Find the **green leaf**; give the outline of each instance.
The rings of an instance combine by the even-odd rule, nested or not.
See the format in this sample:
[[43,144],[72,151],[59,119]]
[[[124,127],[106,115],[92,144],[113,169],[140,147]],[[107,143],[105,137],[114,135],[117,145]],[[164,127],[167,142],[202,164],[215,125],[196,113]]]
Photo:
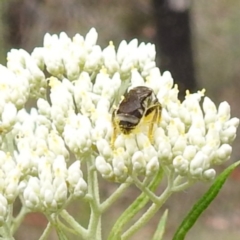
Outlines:
[[180,240],[184,239],[186,235],[191,228],[199,217],[215,198],[218,194],[226,180],[231,173],[240,163],[240,161],[237,162],[231,165],[220,174],[216,179],[210,188],[204,195],[193,207],[189,213],[185,218],[177,230],[173,238],[173,240]]
[[[141,193],[139,197],[127,208],[117,220],[112,229],[108,237],[108,240],[117,239],[121,239],[122,230],[125,225],[148,203],[149,199],[149,198],[145,193]],[[161,167],[160,170],[158,174],[155,177],[153,181],[150,185],[149,188],[151,191],[155,191],[159,185],[163,177],[163,170]]]
[[166,209],[164,213],[159,222],[158,226],[152,239],[153,240],[162,240],[163,238],[163,237],[165,230],[166,223],[168,215],[168,209]]

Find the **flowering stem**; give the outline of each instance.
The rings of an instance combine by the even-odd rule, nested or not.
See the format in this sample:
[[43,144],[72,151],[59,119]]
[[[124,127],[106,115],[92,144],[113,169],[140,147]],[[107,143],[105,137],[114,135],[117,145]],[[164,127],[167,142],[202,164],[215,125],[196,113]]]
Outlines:
[[[172,190],[173,192],[177,192],[182,191],[194,184],[195,182],[194,180],[188,179],[186,181],[186,178],[179,175],[174,179],[172,186]],[[184,181],[185,179],[185,183]]]
[[138,230],[148,222],[155,214],[161,207],[170,196],[172,194],[171,187],[168,186],[159,198],[158,200],[158,204],[153,203],[146,213],[144,213],[140,219],[125,232],[122,236],[122,240],[129,239],[130,235],[131,236]]
[[21,209],[19,213],[15,218],[12,223],[11,230],[12,234],[14,234],[17,229],[18,229],[24,218],[28,212],[27,208],[23,205],[21,208]]
[[[158,197],[157,202],[158,203],[153,203],[149,209],[141,216],[139,220],[126,231],[122,236],[122,240],[127,239],[131,236],[138,230],[148,222],[155,214],[161,207],[171,195],[173,193],[172,191],[172,187],[174,178],[174,174],[173,172],[169,172],[168,177],[168,185],[164,192]],[[162,171],[164,170],[161,167]],[[165,168],[164,171],[166,170]]]
[[173,192],[177,192],[182,191],[188,188],[195,183],[192,181],[188,181],[186,182],[181,184],[173,187],[172,190]]
[[137,177],[133,176],[134,182],[137,187],[143,192],[147,195],[152,202],[157,204],[158,200],[158,198],[148,187],[144,186],[142,182],[141,183]]
[[4,235],[4,238],[2,239],[9,240],[14,240],[14,238],[13,238],[9,227],[7,223],[6,222],[3,226],[3,230],[4,230],[2,234]]
[[101,204],[100,209],[101,213],[105,212],[113,203],[117,200],[130,185],[132,183],[126,182],[128,183],[122,183],[112,195]]
[[12,221],[13,215],[12,217],[13,206],[11,203],[8,207],[8,216],[6,222],[4,222],[3,227],[3,231],[1,233],[4,237],[4,239],[8,240],[15,239],[12,237],[12,233],[10,228]]
[[70,225],[71,225],[71,226],[78,235],[79,233],[79,237],[80,235],[82,239],[87,239],[87,230],[84,228],[77,222],[76,221],[66,210],[62,210],[60,214],[63,219]]
[[48,237],[52,228],[52,224],[49,222],[47,225],[47,226],[44,231],[42,235],[40,236],[39,240],[46,240]]
[[100,201],[98,183],[97,173],[94,168],[93,170],[94,163],[94,159],[93,158],[89,159],[88,159],[87,163],[88,173],[88,192],[92,197],[92,201],[90,201],[90,205],[91,211],[89,224],[88,229],[88,235],[89,233],[88,239],[102,240],[101,239],[101,224],[100,205]]
[[2,151],[3,149],[6,153],[9,152],[12,154],[13,154],[15,148],[13,142],[14,144],[14,141],[12,133],[7,133],[9,134],[3,135],[3,141],[4,139],[3,143],[4,143],[2,146]]
[[[123,213],[117,220],[112,229],[108,237],[108,240],[117,239],[117,236],[120,237],[123,227],[143,208],[148,202],[149,201],[149,197],[144,193],[142,192],[139,196]],[[159,185],[163,177],[163,170],[161,167],[160,170],[153,180],[149,185],[149,189],[154,192]]]

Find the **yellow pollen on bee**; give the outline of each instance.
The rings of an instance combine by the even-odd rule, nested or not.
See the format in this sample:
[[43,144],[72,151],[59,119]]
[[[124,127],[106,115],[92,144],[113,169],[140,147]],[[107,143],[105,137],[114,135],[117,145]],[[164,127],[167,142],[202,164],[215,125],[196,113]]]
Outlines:
[[[118,108],[113,111],[112,118],[113,132],[111,144],[113,148],[117,134],[122,133],[126,137],[132,137],[132,134],[137,134],[145,131],[147,127],[147,133],[149,141],[147,145],[153,143],[153,137],[154,125],[156,124],[158,125],[160,121],[162,108],[156,97],[154,93],[150,88],[144,86],[140,86],[131,89],[125,96],[126,97],[122,97]],[[124,98],[126,100],[123,102]]]

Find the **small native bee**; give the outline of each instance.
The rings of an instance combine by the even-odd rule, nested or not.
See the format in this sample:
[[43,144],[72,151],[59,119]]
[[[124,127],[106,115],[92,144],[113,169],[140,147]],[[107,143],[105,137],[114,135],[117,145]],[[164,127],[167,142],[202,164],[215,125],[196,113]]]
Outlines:
[[118,108],[113,111],[112,116],[113,134],[111,143],[113,148],[113,146],[116,138],[119,131],[124,134],[127,135],[134,132],[143,121],[149,124],[148,132],[148,136],[151,142],[153,141],[153,131],[154,123],[158,124],[160,120],[162,107],[152,89],[144,86],[139,86],[132,89],[125,95],[123,99],[120,103]]

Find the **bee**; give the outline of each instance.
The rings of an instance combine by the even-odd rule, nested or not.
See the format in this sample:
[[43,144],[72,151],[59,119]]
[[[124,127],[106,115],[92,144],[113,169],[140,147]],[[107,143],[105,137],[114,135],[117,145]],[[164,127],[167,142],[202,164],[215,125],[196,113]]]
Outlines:
[[125,95],[123,99],[120,103],[117,109],[113,110],[112,117],[113,133],[111,143],[112,147],[113,147],[118,133],[120,132],[124,134],[124,135],[128,135],[135,132],[141,124],[143,122],[149,124],[148,133],[148,138],[152,144],[153,138],[153,130],[154,124],[160,122],[162,107],[152,89],[144,86],[139,86],[132,89]]

